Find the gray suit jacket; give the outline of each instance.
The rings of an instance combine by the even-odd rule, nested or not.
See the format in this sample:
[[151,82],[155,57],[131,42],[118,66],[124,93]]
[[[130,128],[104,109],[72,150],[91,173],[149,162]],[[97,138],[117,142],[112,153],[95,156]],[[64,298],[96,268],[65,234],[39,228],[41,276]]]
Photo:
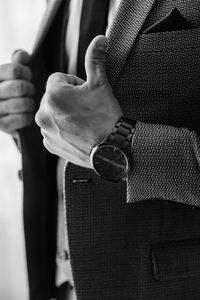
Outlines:
[[[138,120],[137,130],[133,145],[133,168],[127,181],[114,184],[100,179],[93,171],[69,164],[65,173],[65,197],[71,262],[78,299],[82,300],[151,299],[200,299],[200,293],[200,206],[199,129],[200,104],[199,97],[200,61],[199,51],[200,41],[200,1],[175,1],[169,0],[157,1],[153,0],[141,1],[123,0],[110,32],[106,63],[108,77],[114,92],[126,116]],[[27,242],[28,255],[30,263],[34,255],[36,263],[34,273],[30,267],[30,283],[37,272],[39,260],[44,267],[44,271],[32,287],[32,294],[43,294],[44,299],[48,299],[48,286],[45,281],[48,276],[48,255],[54,256],[54,251],[49,251],[48,245],[53,243],[52,237],[48,239],[51,220],[54,204],[48,200],[51,193],[45,197],[46,191],[50,191],[46,172],[48,155],[43,149],[38,130],[34,124],[30,128],[21,132],[24,169],[24,188],[25,200],[25,222],[30,239],[33,230],[35,238],[40,244],[40,250],[35,246],[35,253]],[[194,26],[189,29],[144,34],[144,30],[171,12],[175,8]],[[33,62],[35,74],[40,75],[42,66],[46,69],[46,59],[49,55],[47,46],[51,45],[50,33],[55,23],[52,27],[47,21],[37,41]],[[45,229],[41,232],[28,212],[30,203],[36,203],[36,197],[43,209],[34,209],[35,216],[39,214],[38,223]],[[32,146],[34,134],[38,142],[33,152]],[[52,1],[54,9],[59,7],[61,1]],[[40,72],[38,72],[37,64],[40,58],[44,58],[40,64]],[[44,180],[37,180],[39,171]],[[32,219],[32,232],[29,225],[30,221],[27,215]],[[37,159],[41,163],[36,166],[33,162]],[[47,219],[44,228],[44,213]],[[49,17],[54,23],[56,19]],[[77,182],[83,178],[88,180]],[[46,292],[41,291],[46,287]]]

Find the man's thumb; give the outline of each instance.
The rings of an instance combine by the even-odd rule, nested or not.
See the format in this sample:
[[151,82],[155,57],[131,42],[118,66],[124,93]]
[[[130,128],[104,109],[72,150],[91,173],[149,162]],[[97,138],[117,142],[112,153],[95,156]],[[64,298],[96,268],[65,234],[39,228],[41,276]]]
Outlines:
[[18,49],[14,51],[12,55],[12,62],[15,63],[21,64],[25,65],[29,63],[30,61],[31,56],[25,51],[20,49]]
[[87,50],[85,58],[85,66],[87,78],[87,82],[89,86],[89,87],[94,88],[98,86],[100,86],[106,83],[107,81],[106,73],[105,68],[105,53],[107,45],[107,38],[104,36],[100,35],[96,37],[95,37],[90,44]]

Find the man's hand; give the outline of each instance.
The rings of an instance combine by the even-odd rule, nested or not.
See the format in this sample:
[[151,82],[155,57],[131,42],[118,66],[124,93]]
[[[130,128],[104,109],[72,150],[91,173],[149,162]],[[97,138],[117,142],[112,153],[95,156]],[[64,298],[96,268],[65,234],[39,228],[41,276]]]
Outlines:
[[46,148],[51,152],[75,164],[85,167],[91,168],[91,164],[89,159],[89,155],[92,148],[110,134],[119,118],[122,116],[122,112],[109,84],[106,76],[105,67],[105,53],[107,42],[106,36],[97,36],[91,43],[88,48],[85,59],[85,65],[87,77],[86,83],[81,79],[77,77],[60,73],[56,73],[50,76],[47,83],[46,92],[43,97],[40,108],[36,116],[36,122],[41,128],[41,132],[44,138],[43,142]]
[[31,82],[32,74],[30,69],[25,65],[29,62],[30,58],[27,52],[20,50],[13,53],[12,63],[0,65],[0,130],[10,134],[15,135],[17,130],[27,126],[32,122],[33,118],[34,102],[32,97],[34,94],[34,87]]

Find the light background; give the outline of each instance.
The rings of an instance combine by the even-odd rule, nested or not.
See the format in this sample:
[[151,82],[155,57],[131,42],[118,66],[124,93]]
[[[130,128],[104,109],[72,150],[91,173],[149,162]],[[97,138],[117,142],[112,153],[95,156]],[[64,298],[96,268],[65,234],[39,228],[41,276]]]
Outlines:
[[[28,300],[28,295],[27,274],[24,244],[22,210],[22,185],[18,178],[18,171],[21,167],[21,157],[10,136],[0,131],[0,300]],[[16,49],[22,48],[30,52],[45,8],[45,0],[0,0],[0,64],[10,62],[12,52]]]

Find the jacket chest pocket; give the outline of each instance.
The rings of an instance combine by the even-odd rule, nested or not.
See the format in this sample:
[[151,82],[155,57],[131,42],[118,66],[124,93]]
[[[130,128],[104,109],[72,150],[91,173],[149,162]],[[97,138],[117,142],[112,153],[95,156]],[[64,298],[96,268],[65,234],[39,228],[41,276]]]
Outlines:
[[[125,66],[117,83],[116,92],[118,99],[121,99],[121,104],[125,111],[131,116],[143,121],[162,123],[177,126],[190,127],[190,129],[195,129],[199,120],[200,110],[200,28],[177,31],[141,34],[133,48]],[[121,85],[126,87],[120,90]],[[127,106],[131,101],[131,107]]]

